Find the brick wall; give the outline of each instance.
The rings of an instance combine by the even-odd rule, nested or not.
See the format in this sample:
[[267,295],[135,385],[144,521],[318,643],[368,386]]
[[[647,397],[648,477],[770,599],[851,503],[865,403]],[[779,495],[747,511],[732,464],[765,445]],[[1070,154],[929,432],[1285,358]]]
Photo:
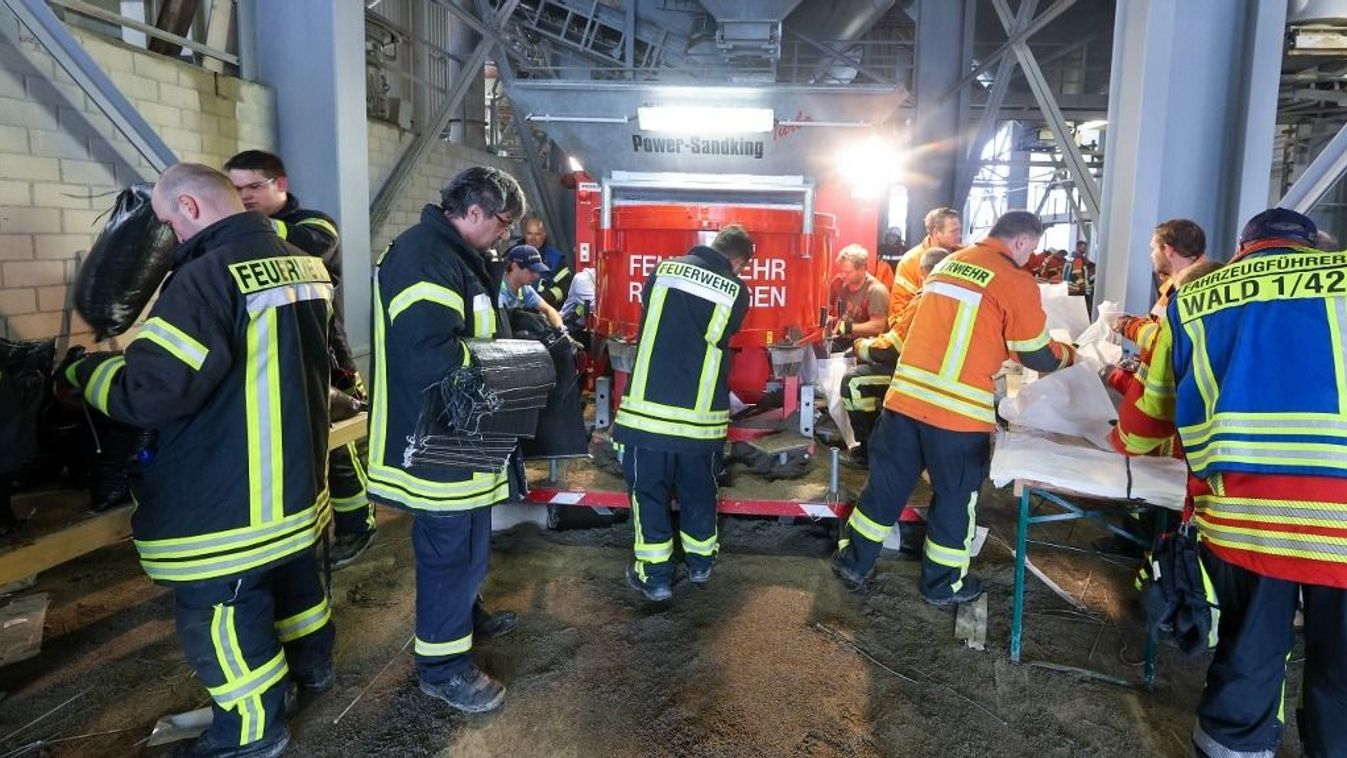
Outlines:
[[[376,256],[397,234],[418,222],[422,208],[427,203],[438,202],[440,189],[458,172],[475,165],[491,165],[506,171],[522,180],[523,167],[514,161],[457,144],[437,142],[430,150],[415,174],[406,184],[383,223],[371,230],[371,248]],[[415,136],[411,133],[384,122],[370,121],[368,127],[370,193],[372,199],[391,172],[402,152]]]
[[[43,338],[60,333],[68,283],[73,280],[77,252],[88,250],[102,225],[98,216],[111,206],[114,196],[98,197],[138,180],[136,169],[149,166],[7,9],[0,5],[0,334],[15,339]],[[266,87],[209,72],[93,34],[72,30],[95,60],[180,159],[218,166],[242,148],[275,149],[276,141],[274,96]],[[72,314],[72,341],[88,344],[92,339],[88,326]]]

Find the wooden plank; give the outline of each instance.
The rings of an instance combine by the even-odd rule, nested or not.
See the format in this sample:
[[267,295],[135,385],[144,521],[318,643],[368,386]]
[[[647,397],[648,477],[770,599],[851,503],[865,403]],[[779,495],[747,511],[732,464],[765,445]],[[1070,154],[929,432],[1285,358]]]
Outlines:
[[[97,514],[91,514],[66,527],[30,538],[0,551],[0,587],[57,566],[93,551],[131,537],[130,518],[132,507],[128,505]],[[330,434],[329,450],[366,437],[368,428],[366,413],[333,424]]]
[[[170,33],[180,36],[185,36],[189,30],[196,15],[200,0],[167,0],[161,7],[154,26]],[[151,39],[146,47],[153,52],[172,57],[178,57],[182,51],[182,46],[160,39]]]

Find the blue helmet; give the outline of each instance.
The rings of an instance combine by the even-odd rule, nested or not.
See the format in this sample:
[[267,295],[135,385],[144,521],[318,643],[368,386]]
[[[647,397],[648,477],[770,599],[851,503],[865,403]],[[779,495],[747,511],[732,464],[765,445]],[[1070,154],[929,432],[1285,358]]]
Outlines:
[[1243,245],[1263,239],[1287,239],[1300,240],[1312,245],[1316,242],[1317,228],[1314,222],[1306,216],[1294,211],[1282,208],[1272,208],[1255,215],[1246,223],[1239,237],[1239,245]]

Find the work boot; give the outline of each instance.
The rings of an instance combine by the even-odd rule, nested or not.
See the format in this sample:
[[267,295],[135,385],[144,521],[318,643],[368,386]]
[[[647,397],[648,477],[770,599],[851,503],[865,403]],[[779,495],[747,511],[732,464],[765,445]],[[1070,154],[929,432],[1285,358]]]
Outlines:
[[336,536],[329,553],[329,558],[332,570],[336,571],[351,565],[371,546],[375,538],[377,530],[373,528],[364,531],[351,534],[341,534]]
[[243,746],[217,744],[209,740],[209,734],[203,735],[195,740],[181,745],[170,754],[176,758],[275,758],[282,755],[289,742],[288,731],[281,727],[273,736]]
[[291,670],[291,678],[305,694],[320,694],[331,689],[335,680],[335,671],[330,659],[320,666],[310,671],[301,672],[294,669]]
[[493,613],[486,609],[480,596],[473,603],[473,630],[474,638],[480,640],[497,638],[509,633],[516,628],[518,620],[517,614],[507,611]]
[[984,593],[985,588],[981,579],[974,577],[966,577],[959,591],[944,597],[936,598],[929,597],[924,594],[922,596],[923,601],[930,605],[938,607],[947,607],[974,601]]
[[838,577],[849,590],[857,592],[862,591],[869,576],[860,574],[846,564],[842,549],[833,554],[830,560],[830,565],[834,575]]
[[466,670],[442,683],[432,683],[421,680],[419,685],[422,692],[445,702],[455,709],[465,713],[484,713],[497,709],[502,702],[505,694],[505,687],[472,664]]
[[638,591],[648,600],[654,602],[666,602],[672,598],[672,590],[667,584],[653,583],[641,579],[637,574],[633,566],[627,565],[625,572],[625,577],[627,585]]
[[704,567],[698,568],[694,568],[690,566],[687,569],[687,576],[689,581],[695,584],[704,584],[708,582],[711,576],[714,563],[707,563]]
[[839,455],[839,462],[846,467],[857,470],[868,470],[869,466],[867,445],[861,443]]

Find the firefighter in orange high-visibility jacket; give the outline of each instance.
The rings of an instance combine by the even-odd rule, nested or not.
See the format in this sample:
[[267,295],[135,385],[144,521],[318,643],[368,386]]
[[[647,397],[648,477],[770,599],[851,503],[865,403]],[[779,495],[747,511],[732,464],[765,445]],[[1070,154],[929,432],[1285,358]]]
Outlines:
[[1285,672],[1295,639],[1294,617],[1303,597],[1305,653],[1298,717],[1302,751],[1311,756],[1347,756],[1347,570],[1347,332],[1347,253],[1314,250],[1315,224],[1301,214],[1275,207],[1252,218],[1241,233],[1239,253],[1223,268],[1182,285],[1161,322],[1144,393],[1135,412],[1125,412],[1119,420],[1131,454],[1150,453],[1149,444],[1177,428],[1190,469],[1189,492],[1204,567],[1220,605],[1219,639],[1199,706],[1192,739],[1199,756],[1274,756],[1284,729]]
[[971,601],[983,593],[980,580],[968,576],[978,491],[987,475],[992,431],[996,428],[993,376],[1012,355],[1033,371],[1049,372],[1072,364],[1074,349],[1049,338],[1038,286],[1022,267],[1039,242],[1044,228],[1036,214],[1014,210],[999,218],[986,238],[946,258],[924,281],[923,294],[884,402],[884,410],[870,441],[870,477],[843,531],[832,569],[845,584],[858,589],[870,574],[886,537],[924,470],[929,473],[933,496],[928,515],[920,589],[926,602],[942,606]]

